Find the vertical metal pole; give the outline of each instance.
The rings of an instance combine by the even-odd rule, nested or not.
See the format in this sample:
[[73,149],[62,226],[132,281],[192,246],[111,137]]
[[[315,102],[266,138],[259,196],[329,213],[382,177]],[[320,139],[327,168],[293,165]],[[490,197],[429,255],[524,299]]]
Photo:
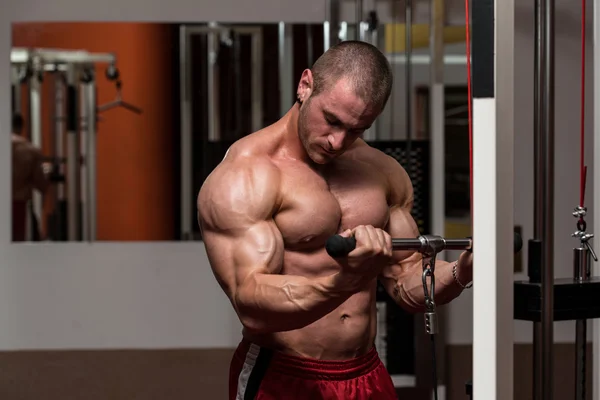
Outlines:
[[[444,0],[430,0],[430,15],[429,50],[431,60],[429,73],[430,81],[430,98],[429,115],[431,155],[431,182],[430,187],[433,204],[431,208],[432,228],[434,232],[445,232],[445,226],[445,111],[444,102],[445,98],[444,77],[444,29],[445,7]],[[439,335],[435,350],[444,348],[445,334],[442,330]],[[441,358],[438,365],[444,365],[444,351],[437,353]],[[445,379],[437,382],[431,382],[436,387],[446,384]],[[442,260],[447,258],[447,254],[442,253],[437,256]],[[445,314],[445,310],[440,310],[441,316]]]
[[[295,103],[295,91],[293,79],[293,38],[292,25],[283,22],[279,22],[278,28],[278,45],[279,67],[280,106],[280,113],[283,114]],[[307,32],[310,32],[310,25],[307,25]],[[309,39],[307,42],[308,45],[312,44]],[[308,55],[312,55],[312,51],[308,51]],[[312,65],[309,59],[308,65]]]
[[405,73],[406,88],[405,93],[405,99],[406,113],[405,117],[406,127],[405,125],[407,142],[406,148],[407,156],[410,160],[412,136],[412,58],[412,0],[406,0],[405,5],[405,52],[406,56]]
[[365,32],[363,28],[364,10],[363,0],[355,0],[356,4],[355,3],[356,9],[356,39],[360,41],[364,41],[365,39]]
[[[575,395],[574,400],[586,400],[586,356],[587,334],[587,320],[576,320],[575,351]],[[581,283],[589,279],[590,276],[591,256],[586,246],[582,246],[574,249],[574,269],[573,274],[575,282]]]
[[87,97],[87,153],[86,157],[87,179],[87,194],[88,228],[87,239],[90,241],[95,241],[97,236],[97,160],[96,154],[97,142],[96,128],[97,118],[97,96],[95,76],[93,69],[92,72],[93,80],[86,85]]
[[[594,109],[593,115],[600,115],[600,9],[598,1],[593,1],[593,44],[594,48],[593,55],[593,105]],[[593,345],[592,344],[593,358],[592,368],[595,376],[592,380],[593,389],[592,400],[600,400],[600,381],[597,377],[600,370],[600,320],[594,319],[592,323]],[[594,127],[593,152],[593,176],[596,183],[600,174],[600,118],[594,117],[593,120]],[[593,184],[593,210],[600,210],[600,184]],[[600,276],[600,263],[596,262],[592,264],[592,276]],[[600,227],[600,212],[595,212],[593,219],[594,227]],[[595,235],[593,239],[593,245],[595,249],[600,249],[600,235]]]
[[542,375],[542,400],[553,400],[553,349],[554,301],[553,297],[554,277],[553,253],[554,247],[554,60],[554,22],[555,0],[543,0],[543,18],[544,22],[543,31],[543,75],[541,91],[541,121],[542,131],[541,142],[543,170],[541,171],[543,190],[543,197],[538,205],[542,210],[543,218],[540,222],[542,246],[542,313],[541,317],[542,341],[541,363]]
[[[53,137],[54,145],[54,155],[57,161],[58,168],[58,173],[63,176],[65,175],[65,165],[62,161],[64,157],[65,125],[66,114],[65,111],[65,75],[61,72],[56,72],[53,80],[54,88],[54,133]],[[65,240],[65,233],[66,227],[64,226],[65,218],[63,206],[65,199],[65,186],[64,182],[60,182],[55,185],[56,189],[55,193],[54,234],[54,240]]]
[[[543,8],[541,2],[545,0],[535,0],[534,5],[535,9],[534,14],[535,29],[534,38],[534,97],[533,118],[534,140],[534,239],[541,240],[541,235],[543,234],[544,208],[539,206],[544,200],[544,185],[542,177],[544,166],[543,147],[542,149],[543,139],[541,120],[542,111],[541,109],[542,89],[543,85],[542,81],[543,73],[542,61],[544,56],[542,42],[544,21],[542,12]],[[542,362],[542,321],[533,323],[533,400],[541,400],[542,386],[542,372],[541,368]]]
[[88,96],[88,85],[83,82],[78,83],[79,107],[79,156],[81,161],[79,164],[79,178],[80,198],[79,202],[80,206],[81,236],[79,240],[88,241],[89,225],[88,198],[88,179],[89,163],[87,151],[89,138],[88,135],[88,108],[87,104]]
[[326,0],[326,21],[324,24],[324,51],[326,51],[332,46],[334,46],[340,42],[339,34],[340,24],[340,0]]
[[[430,54],[431,58],[430,71],[430,108],[429,112],[430,130],[430,141],[432,149],[431,165],[432,171],[431,187],[433,204],[432,211],[433,232],[445,232],[445,226],[445,114],[444,103],[445,99],[444,74],[444,35],[443,37],[445,11],[444,0],[430,0],[431,9],[430,16]],[[442,252],[438,257],[445,257]]]
[[[36,57],[33,60],[33,73],[29,81],[29,102],[30,140],[33,146],[41,149],[42,145],[41,118],[41,75],[43,71],[40,58]],[[36,218],[41,222],[42,214],[42,194],[33,190],[32,197],[32,203],[33,215],[27,214],[27,241],[33,240],[31,218]]]
[[180,117],[181,121],[180,156],[180,184],[181,188],[180,197],[180,240],[191,240],[193,236],[192,232],[193,214],[192,216],[193,204],[193,177],[192,168],[193,164],[192,141],[192,122],[191,117],[192,113],[191,94],[190,92],[192,83],[191,80],[191,48],[188,31],[186,25],[181,25],[179,31],[179,61],[180,83]]
[[262,30],[259,29],[258,32],[252,34],[252,47],[251,51],[252,63],[252,70],[251,74],[252,78],[252,131],[259,131],[263,126],[263,72],[263,43]]
[[69,241],[78,241],[80,237],[80,215],[79,211],[80,193],[80,185],[79,176],[80,166],[79,147],[77,97],[77,71],[74,65],[67,65],[67,107],[66,111],[67,125],[67,202],[68,233],[67,237]]
[[208,142],[217,142],[221,140],[220,117],[219,102],[219,78],[217,60],[219,35],[216,31],[216,24],[211,22],[208,26],[215,29],[208,32],[207,37],[208,82]]

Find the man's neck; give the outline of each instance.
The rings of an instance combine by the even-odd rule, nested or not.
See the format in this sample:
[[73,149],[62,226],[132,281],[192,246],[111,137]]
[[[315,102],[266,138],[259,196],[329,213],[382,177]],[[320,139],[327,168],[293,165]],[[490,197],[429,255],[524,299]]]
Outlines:
[[286,156],[313,165],[313,161],[309,158],[299,137],[298,128],[299,108],[299,104],[295,103],[290,110],[286,113],[282,119],[284,125],[282,139],[282,144],[281,148]]

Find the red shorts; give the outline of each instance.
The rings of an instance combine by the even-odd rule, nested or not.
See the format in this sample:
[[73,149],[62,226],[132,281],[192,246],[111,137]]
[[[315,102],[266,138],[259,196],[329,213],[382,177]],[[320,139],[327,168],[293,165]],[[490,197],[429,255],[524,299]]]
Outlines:
[[397,400],[397,395],[390,376],[374,348],[363,356],[344,361],[325,361],[308,359],[279,353],[247,342],[243,340],[238,347],[232,359],[229,378],[229,400],[342,400],[346,399],[359,400],[373,399],[380,400]]

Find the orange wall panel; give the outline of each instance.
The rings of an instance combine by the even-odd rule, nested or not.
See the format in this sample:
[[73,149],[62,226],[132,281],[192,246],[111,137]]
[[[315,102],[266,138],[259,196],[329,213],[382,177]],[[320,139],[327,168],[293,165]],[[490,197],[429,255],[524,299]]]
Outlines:
[[[21,23],[13,25],[12,32],[13,47],[39,47],[69,49],[81,49],[93,52],[111,52],[116,54],[118,67],[123,84],[122,91],[124,100],[141,108],[144,114],[138,115],[120,108],[102,112],[97,133],[97,194],[98,240],[121,241],[172,240],[174,230],[173,133],[174,118],[172,110],[173,87],[174,83],[172,78],[173,36],[169,25],[141,23]],[[116,93],[115,84],[105,79],[105,64],[97,68],[97,88],[99,105],[114,100]],[[48,151],[51,117],[50,112],[53,95],[44,82],[43,107],[43,148]],[[26,115],[26,103],[22,105]]]

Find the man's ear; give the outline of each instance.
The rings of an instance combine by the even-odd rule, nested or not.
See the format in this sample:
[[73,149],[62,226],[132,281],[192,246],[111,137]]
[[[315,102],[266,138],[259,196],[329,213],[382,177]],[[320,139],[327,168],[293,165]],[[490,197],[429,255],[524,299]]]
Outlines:
[[298,85],[297,92],[297,99],[299,102],[301,104],[309,98],[312,93],[313,89],[313,77],[312,73],[310,69],[305,69],[302,74]]

